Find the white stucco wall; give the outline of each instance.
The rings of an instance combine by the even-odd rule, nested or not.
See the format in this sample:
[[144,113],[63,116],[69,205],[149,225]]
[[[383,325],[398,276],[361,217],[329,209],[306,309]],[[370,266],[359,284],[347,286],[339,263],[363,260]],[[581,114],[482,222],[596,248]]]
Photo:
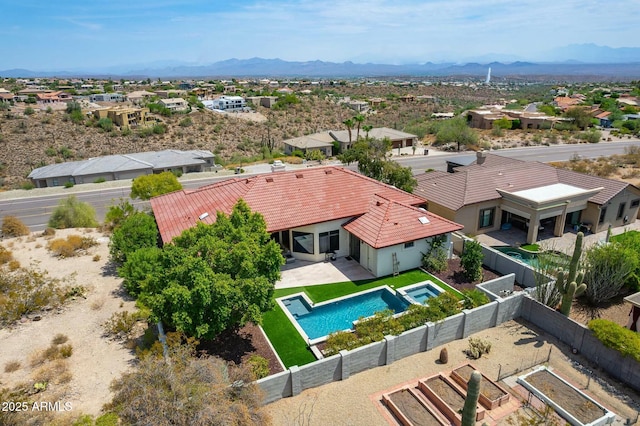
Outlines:
[[[349,233],[341,227],[342,225],[350,219],[347,218],[310,225],[291,229],[290,239],[292,248],[292,255],[297,259],[308,261],[325,261],[325,253],[320,253],[320,241],[319,234],[325,232],[336,230],[339,230],[339,249],[336,253],[337,258],[349,255]],[[293,251],[294,243],[292,231],[312,233],[314,234],[314,254],[310,254]]]

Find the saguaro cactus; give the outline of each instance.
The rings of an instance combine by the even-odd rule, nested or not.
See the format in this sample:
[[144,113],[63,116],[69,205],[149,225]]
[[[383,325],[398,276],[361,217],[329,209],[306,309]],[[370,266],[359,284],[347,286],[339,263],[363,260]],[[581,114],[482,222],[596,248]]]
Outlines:
[[462,413],[462,426],[475,426],[476,422],[476,413],[480,392],[480,385],[482,377],[481,373],[475,369],[472,373],[467,385],[467,394]]
[[582,282],[585,273],[577,270],[582,252],[583,232],[578,232],[573,254],[569,266],[569,272],[565,271],[561,268],[557,271],[556,287],[562,296],[562,300],[560,308],[560,312],[567,316],[569,315],[573,299],[581,295],[586,289],[586,284]]

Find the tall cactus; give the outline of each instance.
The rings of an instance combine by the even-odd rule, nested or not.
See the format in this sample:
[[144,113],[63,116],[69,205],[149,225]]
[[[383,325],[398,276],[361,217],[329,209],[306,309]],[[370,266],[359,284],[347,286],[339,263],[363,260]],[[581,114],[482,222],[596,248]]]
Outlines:
[[476,413],[480,392],[480,385],[482,377],[481,373],[475,369],[472,373],[467,386],[467,394],[462,413],[462,426],[475,426],[476,422]]
[[556,287],[562,296],[562,300],[560,308],[560,312],[567,316],[569,315],[574,297],[580,296],[586,289],[586,285],[583,281],[584,276],[584,272],[578,270],[579,261],[582,254],[583,232],[578,232],[573,254],[569,266],[569,272],[565,271],[561,268],[557,271]]

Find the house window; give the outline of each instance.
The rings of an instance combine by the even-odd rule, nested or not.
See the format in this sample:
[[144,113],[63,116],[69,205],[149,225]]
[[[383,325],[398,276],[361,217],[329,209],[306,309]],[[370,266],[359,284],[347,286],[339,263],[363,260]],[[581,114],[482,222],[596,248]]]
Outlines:
[[405,249],[409,249],[414,247],[414,242],[412,241],[413,242],[408,242],[404,243],[404,247]]
[[605,218],[607,209],[605,208],[607,207],[602,207],[600,211],[599,222],[597,223],[601,224],[604,223]]
[[300,253],[314,254],[314,234],[305,232],[292,231],[293,239],[293,251]]
[[630,205],[631,208],[635,208],[639,206],[640,204],[640,199],[635,199],[637,200],[633,200]]
[[625,207],[626,207],[626,203],[625,202],[621,202],[619,206],[617,215],[617,219],[621,219],[624,215]]
[[332,231],[320,233],[319,236],[319,243],[320,253],[335,252],[339,251],[339,230],[332,230]]
[[479,229],[491,227],[494,225],[495,207],[491,208],[485,209],[480,210],[479,221]]

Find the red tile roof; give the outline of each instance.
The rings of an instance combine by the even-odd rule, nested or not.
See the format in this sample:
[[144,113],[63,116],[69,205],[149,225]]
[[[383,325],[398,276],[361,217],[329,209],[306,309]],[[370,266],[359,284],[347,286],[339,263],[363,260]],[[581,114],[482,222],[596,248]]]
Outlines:
[[[359,216],[369,211],[371,198],[376,194],[388,199],[410,206],[416,206],[424,203],[423,199],[413,195],[341,167],[322,167],[294,171],[270,173],[244,178],[236,178],[223,181],[194,190],[182,190],[151,199],[151,204],[163,241],[168,242],[201,220],[207,224],[215,221],[217,210],[228,215],[238,200],[242,198],[253,211],[260,212],[264,216],[268,232],[273,232],[333,220]],[[208,216],[199,219],[206,212]]]
[[375,194],[371,200],[368,212],[345,225],[343,228],[376,249],[460,230],[463,226],[418,208],[397,202]]
[[485,163],[480,165],[476,164],[456,168],[454,173],[436,174],[428,173],[416,176],[418,185],[414,191],[415,195],[422,197],[429,202],[433,202],[454,211],[459,210],[463,206],[501,198],[498,188],[511,192],[539,187],[559,183],[564,183],[585,189],[604,188],[588,200],[601,206],[630,185],[628,183],[583,174],[563,169],[557,169],[541,162],[525,162],[520,160],[510,159],[492,154],[487,154]]

